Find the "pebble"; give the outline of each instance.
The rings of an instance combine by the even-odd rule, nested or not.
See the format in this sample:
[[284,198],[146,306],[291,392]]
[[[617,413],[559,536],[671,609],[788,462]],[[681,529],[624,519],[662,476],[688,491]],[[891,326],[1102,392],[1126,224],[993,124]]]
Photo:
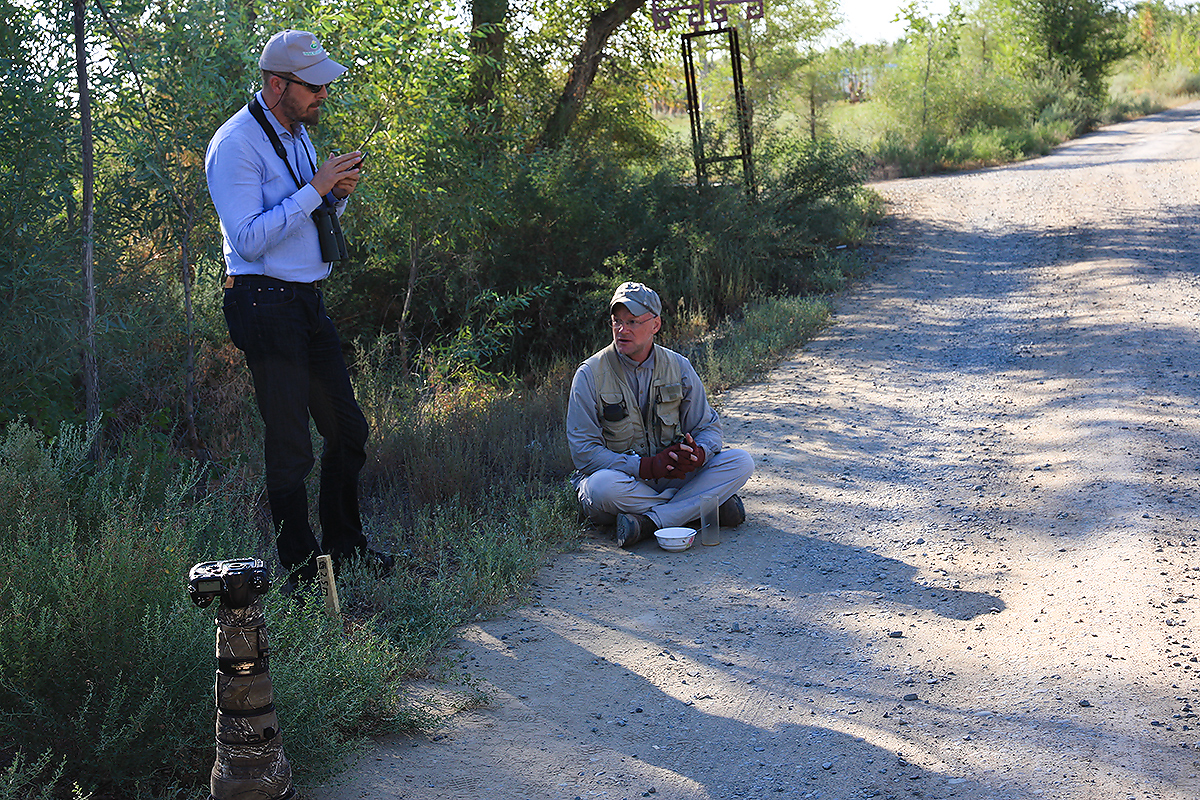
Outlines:
[[917,701],[919,698],[918,694],[914,693],[909,693],[903,696],[903,701]]

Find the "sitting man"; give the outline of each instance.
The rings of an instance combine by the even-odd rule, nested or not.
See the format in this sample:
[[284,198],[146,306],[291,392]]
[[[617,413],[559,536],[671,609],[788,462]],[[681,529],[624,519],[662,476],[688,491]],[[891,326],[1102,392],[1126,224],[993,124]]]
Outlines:
[[616,540],[619,547],[629,547],[661,528],[685,525],[700,518],[701,496],[714,493],[718,498],[720,526],[738,526],[745,518],[744,505],[736,493],[748,481],[755,464],[744,450],[722,449],[722,428],[695,370],[686,357],[653,343],[660,328],[662,305],[658,294],[642,283],[626,282],[619,286],[610,303],[613,343],[579,365],[572,383],[566,422],[572,459],[577,471],[573,480],[582,507],[595,524],[616,524]]

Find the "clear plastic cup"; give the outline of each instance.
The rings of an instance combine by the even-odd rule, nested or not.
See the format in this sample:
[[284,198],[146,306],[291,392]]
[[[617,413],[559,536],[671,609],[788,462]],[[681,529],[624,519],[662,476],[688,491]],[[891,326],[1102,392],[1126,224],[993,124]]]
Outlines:
[[701,495],[701,527],[700,531],[702,545],[712,546],[720,543],[720,537],[718,511],[719,506],[717,495],[712,494]]

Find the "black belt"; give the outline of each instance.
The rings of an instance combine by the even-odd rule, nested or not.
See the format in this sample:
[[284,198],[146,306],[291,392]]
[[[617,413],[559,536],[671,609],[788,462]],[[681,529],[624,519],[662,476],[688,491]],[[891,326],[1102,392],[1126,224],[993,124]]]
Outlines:
[[223,287],[227,289],[238,287],[271,286],[281,288],[303,289],[313,291],[319,291],[324,281],[304,282],[298,282],[286,281],[269,276],[258,274],[241,274],[243,275],[227,276]]

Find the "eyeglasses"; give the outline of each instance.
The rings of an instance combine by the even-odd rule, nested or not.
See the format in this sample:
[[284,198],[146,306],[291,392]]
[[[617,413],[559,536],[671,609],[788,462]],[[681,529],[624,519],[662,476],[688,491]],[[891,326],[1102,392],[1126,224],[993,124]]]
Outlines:
[[624,329],[632,332],[637,330],[643,325],[654,319],[656,315],[653,315],[643,320],[632,319],[628,320],[621,320],[614,317],[610,320],[613,330],[619,330]]
[[316,85],[278,73],[272,73],[286,82],[303,86],[313,94],[317,94],[324,90],[328,91],[330,84]]

